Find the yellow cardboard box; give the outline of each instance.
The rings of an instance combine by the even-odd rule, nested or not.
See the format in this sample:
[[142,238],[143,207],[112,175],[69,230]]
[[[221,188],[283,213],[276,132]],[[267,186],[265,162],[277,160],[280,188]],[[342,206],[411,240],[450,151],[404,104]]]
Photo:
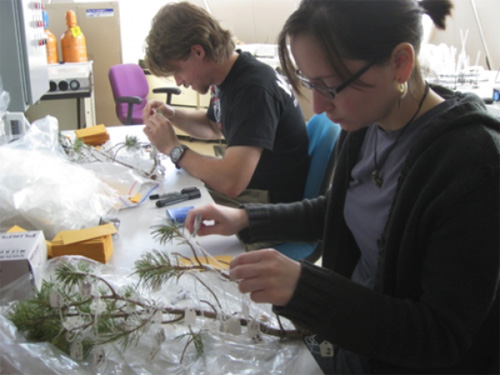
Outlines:
[[51,257],[66,255],[81,255],[98,261],[104,263],[108,262],[113,252],[112,234],[117,233],[115,226],[111,223],[89,228],[78,230],[61,231],[55,236],[51,243],[49,253]]

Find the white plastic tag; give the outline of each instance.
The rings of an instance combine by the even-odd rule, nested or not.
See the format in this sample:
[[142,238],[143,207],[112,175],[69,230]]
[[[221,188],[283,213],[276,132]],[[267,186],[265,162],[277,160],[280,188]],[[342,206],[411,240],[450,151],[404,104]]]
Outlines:
[[241,324],[240,319],[236,318],[237,317],[233,317],[228,319],[225,323],[225,332],[235,335],[240,335],[242,332]]
[[194,325],[196,322],[196,313],[193,308],[192,310],[191,308],[185,310],[184,320],[186,325]]
[[94,366],[98,366],[104,363],[106,359],[105,352],[103,348],[99,348],[93,351],[92,359],[92,362]]
[[75,360],[78,361],[83,360],[83,346],[81,342],[77,340],[72,343],[70,347],[70,357]]
[[160,345],[166,340],[166,335],[165,330],[163,327],[159,327],[154,336],[155,341]]
[[152,319],[154,323],[159,324],[161,324],[163,319],[163,315],[161,311],[162,310],[156,310],[154,314]]
[[320,348],[320,355],[323,357],[333,357],[334,355],[334,348],[332,344],[328,341],[325,340],[319,344]]
[[83,299],[86,299],[90,298],[92,291],[92,285],[89,280],[85,280],[80,283],[80,294]]
[[153,360],[159,351],[160,349],[160,345],[157,343],[155,343],[152,348],[149,354],[150,361],[151,360]]
[[130,314],[135,313],[137,305],[132,302],[126,302],[125,311]]
[[255,342],[261,342],[262,340],[262,335],[260,329],[260,325],[258,322],[254,320],[250,320],[248,323],[247,330],[247,335]]
[[79,327],[84,325],[84,320],[79,316],[72,316],[74,317],[69,317],[65,320],[62,322],[64,328],[69,331],[73,330]]
[[106,311],[106,303],[99,298],[95,298],[90,305],[90,308],[94,313],[99,315],[100,314]]
[[64,303],[62,295],[58,292],[56,291],[52,291],[49,297],[50,306],[53,308],[60,308],[64,306]]

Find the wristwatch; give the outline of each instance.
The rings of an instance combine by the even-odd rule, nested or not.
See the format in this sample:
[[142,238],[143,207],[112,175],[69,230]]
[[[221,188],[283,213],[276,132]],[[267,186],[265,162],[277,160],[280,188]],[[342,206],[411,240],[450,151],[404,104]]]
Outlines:
[[183,145],[178,145],[174,147],[173,147],[170,154],[170,158],[172,162],[173,162],[177,169],[180,169],[178,163],[183,156],[185,152],[185,151],[189,149],[187,146]]

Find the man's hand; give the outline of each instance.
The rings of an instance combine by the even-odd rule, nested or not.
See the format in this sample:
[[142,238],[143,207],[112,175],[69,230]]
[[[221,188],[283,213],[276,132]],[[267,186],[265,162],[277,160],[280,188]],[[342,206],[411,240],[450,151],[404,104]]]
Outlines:
[[172,124],[168,119],[159,114],[154,114],[148,117],[145,121],[145,125],[144,132],[147,136],[151,143],[161,152],[169,156],[173,147],[180,144]]
[[175,109],[171,106],[167,105],[163,102],[156,100],[150,100],[144,108],[142,112],[142,116],[144,123],[152,116],[159,114],[171,120],[175,115]]

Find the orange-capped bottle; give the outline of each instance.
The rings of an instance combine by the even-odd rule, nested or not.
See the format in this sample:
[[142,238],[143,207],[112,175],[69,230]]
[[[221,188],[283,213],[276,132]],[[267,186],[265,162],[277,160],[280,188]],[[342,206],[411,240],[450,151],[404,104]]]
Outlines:
[[56,64],[59,62],[58,58],[57,41],[55,35],[48,29],[49,23],[47,11],[43,10],[44,32],[45,30],[47,41],[46,47],[47,55],[47,64]]
[[66,62],[87,62],[87,50],[85,37],[77,23],[75,11],[69,10],[66,13],[66,21],[68,28],[61,37],[61,45],[63,61]]

